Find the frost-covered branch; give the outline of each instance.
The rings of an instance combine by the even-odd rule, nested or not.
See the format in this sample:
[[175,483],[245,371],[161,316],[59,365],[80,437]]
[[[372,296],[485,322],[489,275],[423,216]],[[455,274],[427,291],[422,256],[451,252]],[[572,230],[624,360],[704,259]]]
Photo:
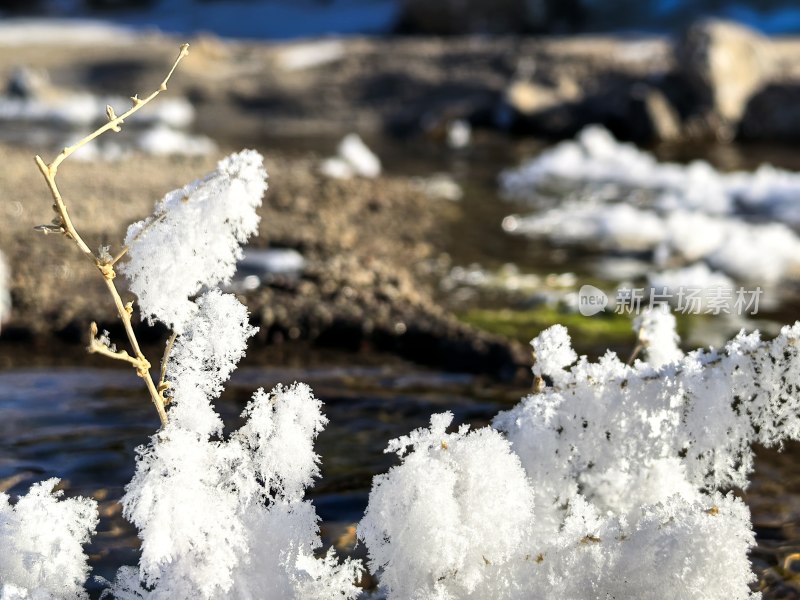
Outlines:
[[107,107],[108,122],[71,146],[65,148],[51,163],[46,164],[40,156],[35,157],[36,164],[45,179],[54,201],[53,209],[57,215],[51,225],[44,225],[36,228],[46,233],[61,233],[66,237],[73,240],[83,254],[98,268],[111,295],[134,354],[130,361],[119,353],[112,355],[103,344],[95,344],[93,334],[90,350],[114,358],[128,361],[135,367],[137,373],[144,381],[163,426],[168,422],[162,394],[155,385],[149,371],[150,364],[144,356],[142,352],[131,323],[132,307],[130,303],[124,304],[114,283],[115,273],[113,266],[121,256],[111,261],[95,254],[82,238],[74,226],[65,202],[56,182],[56,177],[60,164],[77,150],[107,131],[119,132],[124,121],[167,89],[167,84],[181,60],[188,54],[188,43],[181,46],[179,54],[159,88],[143,99],[133,96],[131,107],[118,117],[112,107]]

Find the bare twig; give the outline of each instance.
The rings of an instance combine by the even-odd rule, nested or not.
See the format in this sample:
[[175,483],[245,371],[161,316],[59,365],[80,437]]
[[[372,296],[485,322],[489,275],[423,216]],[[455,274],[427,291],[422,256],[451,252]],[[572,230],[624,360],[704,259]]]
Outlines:
[[90,341],[87,350],[90,353],[95,353],[103,355],[116,360],[127,362],[137,368],[142,366],[138,359],[129,355],[127,351],[123,350],[118,351],[104,343],[103,340],[97,338],[97,324],[92,321],[90,329]]
[[164,353],[162,357],[160,376],[158,386],[157,388],[162,400],[165,405],[169,404],[169,399],[164,395],[166,391],[170,386],[169,382],[166,381],[168,361],[171,352],[178,335],[176,332],[173,332],[167,342]]
[[[44,225],[36,228],[44,233],[60,233],[73,240],[80,250],[100,271],[125,329],[133,354],[129,355],[126,351],[114,351],[96,338],[96,325],[93,324],[93,330],[89,351],[130,363],[135,368],[138,375],[143,379],[161,420],[162,426],[167,423],[163,390],[159,391],[154,382],[150,373],[150,364],[143,355],[131,323],[132,303],[124,304],[114,283],[115,274],[114,265],[128,252],[126,247],[110,262],[103,260],[94,253],[75,229],[55,179],[59,167],[71,154],[107,131],[119,131],[126,119],[167,89],[167,84],[181,60],[188,54],[188,43],[180,47],[179,54],[167,75],[161,83],[158,89],[142,100],[137,95],[132,97],[132,107],[118,117],[113,108],[109,106],[106,111],[108,122],[71,146],[65,148],[49,165],[39,156],[35,156],[35,162],[45,179],[54,201],[53,208],[56,214],[56,218],[51,225]],[[163,383],[163,365],[162,368],[162,380],[159,385]]]
[[626,364],[629,366],[632,366],[635,360],[639,355],[647,346],[639,339],[630,356]]

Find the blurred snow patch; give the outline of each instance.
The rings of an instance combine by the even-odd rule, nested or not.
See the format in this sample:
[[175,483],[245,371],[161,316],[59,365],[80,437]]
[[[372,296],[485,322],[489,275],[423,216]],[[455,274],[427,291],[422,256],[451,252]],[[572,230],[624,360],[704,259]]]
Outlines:
[[559,244],[584,244],[595,243],[601,247],[613,250],[641,251],[653,248],[666,239],[668,234],[660,217],[654,213],[640,210],[625,204],[610,205],[596,204],[569,203],[559,208],[528,216],[509,216],[504,219],[502,225],[504,230],[510,233],[526,234],[535,237],[544,236]]
[[217,146],[210,138],[200,135],[193,135],[164,126],[158,126],[144,132],[139,136],[136,145],[139,150],[148,154],[157,155],[183,155],[198,156],[209,155],[217,151]]
[[[106,120],[106,106],[116,107],[117,114],[121,114],[130,107],[130,100],[122,97],[104,96],[96,96],[89,93],[72,93],[60,90],[48,89],[41,92],[23,95],[8,95],[0,97],[0,121],[46,122],[77,127],[101,124]],[[157,102],[147,106],[137,114],[136,125],[148,125],[161,124],[177,128],[187,127],[194,121],[194,109],[190,102],[184,98],[162,98]],[[16,77],[9,82],[9,87],[20,78]]]
[[460,201],[463,197],[463,191],[461,187],[449,174],[444,173],[440,173],[429,177],[419,177],[412,180],[413,184],[424,194],[429,197],[435,199],[441,199],[453,201]]
[[472,131],[469,122],[461,119],[457,119],[449,123],[447,129],[447,143],[450,148],[464,148],[470,144]]
[[10,270],[4,255],[0,251],[0,328],[8,319],[10,315],[12,305],[10,291]]
[[249,248],[245,250],[242,258],[238,261],[235,273],[230,284],[225,287],[227,291],[239,292],[253,290],[270,281],[276,276],[298,277],[306,267],[306,259],[294,249],[286,248],[258,249]]
[[712,289],[731,289],[735,287],[734,281],[723,273],[711,270],[705,263],[698,263],[687,267],[648,274],[648,282],[650,287],[659,290],[665,289],[667,293],[675,295],[680,287],[702,290],[702,294]]
[[135,43],[137,36],[131,29],[101,21],[74,19],[19,18],[0,20],[0,46],[15,46],[36,44],[66,46],[93,45],[125,45]]
[[510,215],[503,220],[504,231],[550,240],[557,244],[581,246],[613,253],[649,253],[651,262],[659,267],[670,263],[688,265],[701,261],[737,280],[771,282],[800,275],[800,237],[788,225],[800,226],[800,174],[763,166],[754,172],[720,173],[703,160],[684,165],[658,162],[651,154],[615,140],[604,128],[590,127],[580,133],[577,140],[561,143],[518,168],[503,173],[500,180],[502,191],[509,198],[534,202],[540,210],[530,215]]
[[339,40],[321,40],[319,41],[297,44],[288,47],[278,53],[278,66],[285,71],[299,71],[313,68],[339,61],[345,56],[345,45]]
[[[551,179],[599,183],[614,183],[627,188],[652,191],[652,208],[664,211],[682,209],[699,211],[710,214],[734,214],[756,212],[784,222],[800,225],[800,211],[796,199],[800,191],[800,174],[764,165],[754,172],[720,173],[705,161],[698,160],[685,165],[658,161],[652,154],[640,150],[633,145],[619,142],[603,127],[592,126],[583,130],[574,141],[563,142],[517,168],[504,171],[500,177],[501,190],[507,197],[515,199],[531,199],[536,197],[537,186]],[[622,194],[621,189],[617,194],[617,200]]]
[[180,130],[175,130],[163,125],[158,125],[141,131],[132,132],[125,138],[106,138],[82,147],[73,154],[74,158],[85,161],[115,161],[122,160],[137,152],[155,156],[206,156],[215,153],[218,149],[216,143],[205,135],[192,135]]
[[347,179],[357,176],[369,178],[377,178],[381,173],[381,164],[379,158],[371,151],[357,134],[348,134],[340,143],[337,149],[337,156],[324,160],[320,167],[321,173],[331,178],[342,179]]
[[[58,88],[51,84],[47,72],[21,66],[13,72],[7,81],[5,94],[0,97],[0,121],[12,124],[7,131],[0,130],[0,138],[10,143],[34,143],[38,145],[50,145],[58,149],[69,146],[82,137],[90,128],[103,125],[107,119],[107,106],[113,107],[117,114],[123,114],[131,105],[130,99],[114,96],[101,96]],[[191,103],[183,97],[166,97],[143,108],[130,123],[123,125],[121,135],[101,137],[96,143],[85,146],[74,154],[81,160],[121,160],[136,151],[158,156],[173,155],[198,156],[216,152],[217,146],[209,137],[189,134],[186,130],[194,121],[195,111]]]

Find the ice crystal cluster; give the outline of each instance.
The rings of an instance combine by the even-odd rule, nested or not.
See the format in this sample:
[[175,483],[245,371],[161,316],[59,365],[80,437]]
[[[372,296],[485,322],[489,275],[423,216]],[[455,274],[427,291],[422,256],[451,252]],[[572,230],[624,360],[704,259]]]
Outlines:
[[160,599],[218,598],[301,599],[355,598],[359,589],[353,585],[361,565],[350,560],[340,564],[331,553],[321,560],[313,556],[320,544],[316,513],[310,502],[303,500],[304,491],[318,474],[318,459],[313,450],[313,440],[326,422],[319,403],[306,385],[297,384],[287,388],[277,387],[270,393],[258,390],[244,412],[248,422],[225,441],[183,428],[181,423],[172,422],[154,437],[148,447],[140,448],[136,473],[123,498],[124,515],[140,529],[142,553],[138,568],[122,568],[113,587],[114,596],[121,599],[147,598]]
[[11,505],[9,495],[0,493],[0,600],[21,600],[31,598],[37,600],[68,600],[87,598],[82,586],[89,570],[82,545],[89,541],[98,521],[96,503],[92,500],[81,498],[58,501],[63,492],[54,492],[58,479],[51,479],[33,485],[27,494]]
[[720,173],[704,161],[695,161],[687,166],[661,162],[632,145],[619,143],[603,128],[594,126],[583,130],[576,140],[564,142],[519,167],[502,174],[500,184],[505,197],[531,203],[542,209],[531,215],[510,215],[503,223],[508,232],[550,239],[556,243],[590,245],[613,251],[652,252],[657,266],[668,261],[690,265],[703,263],[738,280],[775,281],[800,273],[800,238],[788,225],[800,226],[800,213],[796,199],[800,189],[800,174],[763,166],[754,172]]
[[748,587],[754,579],[747,554],[754,541],[747,507],[728,490],[746,486],[753,464],[752,442],[773,446],[800,437],[800,355],[800,324],[784,328],[776,339],[763,343],[757,334],[740,334],[722,349],[683,354],[678,348],[672,315],[658,312],[645,315],[636,325],[650,362],[638,361],[629,367],[610,352],[594,364],[575,354],[565,327],[553,326],[532,342],[537,360],[533,373],[548,384],[512,409],[496,415],[492,429],[446,434],[450,415],[434,416],[430,428],[392,442],[387,450],[400,453],[403,463],[376,479],[360,533],[369,548],[371,568],[379,573],[389,598],[483,599],[564,598],[709,598],[726,600],[758,597]]
[[368,508],[359,528],[359,534],[370,550],[372,572],[381,572],[381,584],[391,598],[457,598],[484,597],[487,581],[491,579],[498,586],[505,576],[503,566],[518,559],[519,551],[529,540],[533,523],[534,491],[509,443],[495,430],[485,428],[470,432],[466,425],[450,435],[444,432],[454,417],[450,412],[432,416],[430,429],[422,429],[390,442],[387,451],[396,452],[405,461],[388,473],[375,478]]
[[267,187],[261,156],[256,151],[246,150],[221,160],[216,170],[205,178],[169,193],[159,202],[152,216],[128,227],[125,243],[129,248],[129,260],[120,268],[128,279],[131,291],[136,294],[142,315],[152,321],[157,319],[181,334],[197,307],[190,298],[204,288],[228,281],[235,271],[236,262],[242,255],[241,244],[257,231],[258,221],[256,210]]

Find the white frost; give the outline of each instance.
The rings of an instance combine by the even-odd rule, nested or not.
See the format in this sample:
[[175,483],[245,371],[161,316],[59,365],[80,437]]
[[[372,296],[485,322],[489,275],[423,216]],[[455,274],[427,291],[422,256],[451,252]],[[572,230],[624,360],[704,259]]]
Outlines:
[[644,349],[649,364],[655,368],[678,360],[684,356],[678,345],[679,338],[676,332],[676,320],[674,316],[666,305],[659,305],[644,311],[634,319],[633,329],[637,334],[639,342]]
[[259,389],[243,414],[248,422],[227,441],[217,441],[180,427],[181,423],[173,421],[152,438],[150,445],[139,449],[136,474],[126,490],[123,502],[125,516],[139,528],[143,551],[138,568],[121,568],[113,588],[116,597],[182,600],[228,597],[273,600],[320,598],[354,598],[360,590],[352,583],[360,571],[360,563],[347,560],[341,564],[331,556],[318,560],[312,555],[319,546],[318,519],[312,505],[301,498],[318,474],[318,457],[313,451],[313,441],[326,422],[320,403],[302,383],[285,388],[278,386],[269,394]]
[[92,500],[84,498],[58,499],[63,493],[53,491],[59,480],[52,479],[36,484],[12,506],[8,495],[0,493],[0,598],[7,600],[29,598],[39,600],[75,600],[87,598],[82,586],[89,572],[83,548],[95,530],[98,520],[96,503]]
[[211,287],[228,281],[235,271],[236,261],[242,257],[241,244],[257,231],[259,217],[256,212],[266,188],[266,173],[262,165],[262,158],[256,151],[246,150],[221,160],[213,173],[180,189],[170,192],[157,204],[154,215],[129,227],[125,241],[129,249],[129,260],[120,268],[129,281],[131,291],[137,295],[142,315],[151,321],[161,321],[180,333],[193,312],[195,306],[189,298],[205,287]]
[[223,384],[229,377],[245,353],[248,340],[257,330],[249,325],[247,308],[232,295],[213,290],[198,298],[194,315],[188,322],[183,333],[176,340],[169,359],[166,379],[171,385],[171,394],[172,401],[169,413],[170,420],[185,429],[206,436],[221,432],[223,424],[210,402],[221,395]]
[[420,429],[389,443],[387,452],[396,452],[403,460],[402,464],[375,478],[366,513],[358,528],[360,538],[368,545],[372,573],[381,572],[381,583],[390,598],[452,598],[491,597],[489,592],[497,593],[513,583],[506,570],[528,547],[533,514],[533,492],[517,457],[512,453],[507,441],[494,430],[486,428],[471,432],[463,425],[457,433],[444,433],[453,418],[451,412],[432,416],[430,429]]

